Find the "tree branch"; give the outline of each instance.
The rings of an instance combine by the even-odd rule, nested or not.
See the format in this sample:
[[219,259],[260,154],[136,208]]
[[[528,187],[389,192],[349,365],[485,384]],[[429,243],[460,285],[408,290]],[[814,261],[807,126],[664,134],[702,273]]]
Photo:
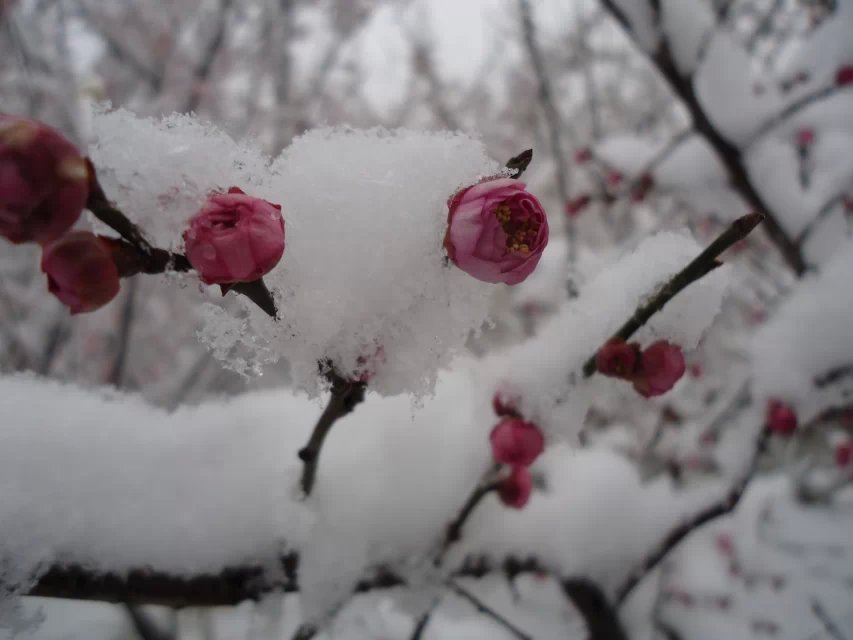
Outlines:
[[585,621],[590,640],[629,640],[628,636],[622,626],[615,609],[608,602],[606,597],[600,588],[591,581],[585,578],[571,578],[562,581],[561,586],[564,593],[571,601]]
[[645,576],[651,571],[677,546],[692,532],[708,522],[733,511],[739,502],[755,471],[760,454],[765,450],[770,434],[765,428],[756,441],[750,460],[744,473],[734,484],[722,499],[706,507],[694,514],[670,531],[656,546],[640,565],[630,573],[626,579],[616,590],[614,600],[616,607],[620,606]]
[[[633,314],[617,331],[610,339],[618,339],[627,340],[638,330],[656,313],[663,309],[667,303],[688,286],[723,264],[716,258],[728,248],[748,235],[764,218],[760,213],[751,213],[737,219],[704,250],[692,261],[660,288],[658,292],[638,307]],[[594,354],[584,363],[583,372],[587,378],[596,372],[596,354]]]
[[516,626],[503,616],[465,589],[452,580],[447,583],[453,592],[473,605],[477,611],[490,618],[520,640],[533,640],[533,637]]
[[349,380],[343,377],[330,367],[324,374],[331,384],[331,393],[328,404],[318,420],[306,445],[297,454],[304,464],[300,484],[306,497],[310,495],[314,485],[318,468],[321,450],[326,437],[337,420],[352,412],[357,405],[363,401],[367,382]]
[[501,468],[501,464],[496,464],[484,473],[480,481],[471,493],[456,516],[448,525],[442,545],[434,561],[435,566],[440,566],[451,546],[461,539],[462,528],[477,506],[487,495],[497,489],[497,482],[496,477]]
[[[656,67],[675,95],[679,97],[691,116],[695,130],[706,139],[709,144],[715,151],[721,163],[727,171],[731,187],[748,203],[751,208],[767,217],[766,229],[770,238],[792,270],[800,277],[807,269],[798,246],[787,234],[752,182],[740,150],[737,146],[729,142],[715,127],[700,103],[692,83],[692,78],[682,76],[677,67],[668,44],[664,38],[655,53],[649,54],[649,58]],[[624,16],[613,0],[601,0],[602,4],[626,29],[630,36],[634,36]]]

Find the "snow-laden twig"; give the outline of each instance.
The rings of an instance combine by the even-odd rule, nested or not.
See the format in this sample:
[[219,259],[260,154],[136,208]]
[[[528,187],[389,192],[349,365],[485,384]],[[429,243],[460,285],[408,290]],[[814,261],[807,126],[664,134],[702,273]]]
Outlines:
[[453,521],[448,525],[442,545],[434,561],[435,566],[440,566],[451,546],[461,539],[462,530],[466,522],[482,499],[497,489],[497,477],[502,465],[496,464],[486,471],[478,484],[471,493]]
[[477,611],[489,617],[519,640],[533,640],[531,636],[519,628],[495,610],[487,605],[481,600],[452,580],[448,584],[454,593],[467,601],[475,607]]
[[[682,290],[722,265],[718,258],[724,251],[747,236],[764,218],[762,214],[754,212],[737,219],[692,261],[677,273],[652,296],[640,305],[631,316],[610,339],[618,339],[627,340]],[[596,355],[594,354],[584,363],[583,374],[588,377],[596,372]]]
[[703,525],[721,516],[732,512],[739,502],[755,471],[759,457],[766,447],[770,434],[769,430],[763,429],[757,440],[745,470],[722,499],[707,506],[686,519],[670,531],[646,557],[639,566],[632,571],[621,585],[616,589],[613,601],[617,607],[621,605],[640,582],[651,571],[692,532]]
[[822,625],[830,637],[834,640],[849,640],[841,631],[817,599],[812,599],[811,604],[811,609]]
[[564,593],[571,601],[583,618],[587,626],[588,637],[592,640],[628,640],[628,636],[623,628],[615,610],[599,587],[587,578],[571,578],[562,580],[561,585]]
[[[692,118],[695,131],[704,138],[713,149],[728,175],[730,185],[749,205],[752,209],[767,216],[766,230],[770,238],[796,275],[802,275],[807,269],[800,249],[780,224],[779,220],[757,189],[747,169],[741,148],[727,140],[714,124],[700,101],[694,86],[692,77],[683,75],[679,70],[668,42],[664,39],[654,51],[649,54],[649,58],[675,95],[680,99]],[[625,15],[614,0],[601,0],[602,4],[627,31],[631,37],[636,38]]]

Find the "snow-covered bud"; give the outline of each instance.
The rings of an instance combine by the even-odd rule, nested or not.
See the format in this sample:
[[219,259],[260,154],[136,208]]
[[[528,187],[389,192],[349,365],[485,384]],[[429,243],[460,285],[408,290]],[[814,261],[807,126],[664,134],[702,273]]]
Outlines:
[[504,419],[494,427],[490,435],[490,439],[493,456],[496,462],[517,466],[530,466],[544,449],[544,435],[534,423],[513,417]]
[[573,218],[577,217],[591,202],[591,198],[589,194],[583,194],[569,201],[565,205],[565,212],[568,217]]
[[521,398],[519,394],[506,388],[499,388],[494,394],[492,400],[492,406],[496,415],[503,417],[503,416],[518,417],[519,415],[518,408]]
[[853,65],[845,65],[838,69],[835,76],[835,82],[837,86],[845,86],[853,84]]
[[796,414],[790,406],[779,400],[773,399],[768,404],[766,419],[766,426],[772,432],[778,435],[791,435],[796,430],[798,421]]
[[533,484],[532,477],[527,467],[521,466],[517,466],[512,468],[511,474],[500,481],[497,489],[500,500],[507,506],[518,509],[523,508],[528,502],[532,492]]
[[811,128],[801,128],[796,133],[796,142],[797,146],[802,147],[807,147],[814,143],[815,137],[815,131]]
[[591,150],[587,147],[583,147],[575,151],[574,159],[577,164],[584,164],[592,159],[592,154]]
[[636,343],[627,343],[619,338],[608,341],[596,354],[596,363],[597,371],[606,376],[629,379],[637,372],[641,358],[640,346]]
[[847,467],[853,460],[853,440],[849,440],[836,446],[834,457],[836,465],[842,468]]
[[518,284],[527,278],[534,270],[548,241],[549,231],[546,214],[538,200],[525,189],[525,183],[510,178],[493,178],[461,190],[449,200],[448,226],[444,240],[444,245],[452,262],[461,269],[478,280],[491,283]]
[[60,237],[78,220],[88,196],[88,172],[86,164],[76,147],[57,131],[41,123],[32,120],[0,114],[0,235],[16,244],[31,241],[46,244]]
[[654,343],[642,351],[640,361],[639,372],[632,378],[635,390],[646,398],[661,395],[670,390],[683,375],[686,369],[686,365],[681,347],[664,340]]
[[111,301],[119,291],[119,275],[108,245],[97,236],[87,231],[71,231],[44,248],[41,263],[41,270],[47,275],[49,291],[68,307],[72,315],[96,310]]
[[198,272],[202,281],[208,284],[222,284],[253,281],[263,276],[277,265],[285,250],[285,229],[280,205],[247,195],[237,187],[232,187],[225,193],[212,194],[203,206],[189,221],[189,227],[184,233],[187,259]]

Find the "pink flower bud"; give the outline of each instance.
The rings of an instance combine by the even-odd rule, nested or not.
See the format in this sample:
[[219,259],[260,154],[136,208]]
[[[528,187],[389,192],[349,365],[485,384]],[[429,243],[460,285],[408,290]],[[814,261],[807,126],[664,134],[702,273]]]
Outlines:
[[78,220],[88,196],[88,171],[85,162],[74,145],[52,128],[32,120],[0,114],[0,235],[17,244],[31,241],[46,244],[58,238]]
[[592,159],[592,154],[591,150],[587,147],[582,147],[575,152],[574,160],[578,164],[583,164],[587,162]]
[[41,266],[42,271],[47,274],[49,291],[62,301],[69,309],[72,315],[93,311],[105,305],[116,296],[120,288],[118,271],[107,244],[97,236],[87,231],[72,231],[45,247],[42,255]]
[[845,86],[853,83],[853,65],[846,65],[839,68],[836,73],[835,82],[837,86]]
[[686,365],[681,347],[662,340],[654,343],[642,351],[638,373],[633,377],[634,389],[646,398],[661,395],[670,390],[683,375],[686,369]]
[[577,217],[590,203],[591,199],[589,194],[583,194],[569,201],[565,205],[565,211],[567,216],[571,218]]
[[793,409],[788,405],[778,400],[774,399],[769,401],[766,418],[766,425],[769,430],[775,434],[787,436],[793,434],[797,427],[797,416]]
[[804,128],[796,131],[796,142],[798,146],[803,147],[807,147],[813,144],[815,137],[815,133],[813,129],[809,128]]
[[836,447],[834,456],[836,465],[839,467],[843,468],[849,465],[853,459],[853,440],[848,441],[840,444]]
[[494,458],[497,462],[517,466],[530,466],[544,449],[544,436],[535,424],[518,418],[505,418],[494,427],[490,436],[491,445]]
[[444,241],[450,260],[461,269],[478,280],[491,283],[502,282],[511,286],[522,282],[533,272],[548,241],[549,231],[546,214],[538,200],[525,190],[525,183],[507,178],[492,178],[461,190],[449,200],[448,226]]
[[528,502],[532,492],[533,484],[532,477],[527,467],[521,466],[517,466],[512,468],[510,475],[501,480],[498,484],[498,494],[501,501],[507,506],[518,509],[523,508]]
[[494,394],[492,400],[492,406],[496,415],[501,416],[519,417],[518,406],[521,400],[521,396],[517,393],[505,388],[499,388]]
[[727,557],[731,557],[734,556],[735,548],[734,540],[731,534],[726,532],[717,534],[715,541],[716,546],[720,553]]
[[606,376],[629,379],[636,373],[641,359],[640,346],[636,343],[627,343],[621,339],[613,339],[603,346],[596,355],[596,365],[599,372]]
[[285,250],[285,230],[280,206],[248,195],[238,188],[232,187],[225,193],[218,193],[211,195],[201,209],[189,220],[189,227],[184,233],[187,259],[199,273],[202,281],[208,284],[221,284],[253,281],[263,276],[277,265]]

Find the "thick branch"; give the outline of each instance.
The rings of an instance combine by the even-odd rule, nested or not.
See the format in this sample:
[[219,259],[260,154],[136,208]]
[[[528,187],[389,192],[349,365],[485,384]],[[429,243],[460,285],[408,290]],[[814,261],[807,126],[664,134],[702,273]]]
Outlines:
[[[754,210],[763,214],[767,217],[766,229],[771,240],[777,247],[792,270],[799,276],[805,272],[806,266],[798,246],[787,234],[752,182],[747,169],[740,148],[729,142],[713,124],[698,99],[691,78],[682,76],[677,67],[667,42],[663,40],[657,50],[649,56],[671,89],[682,101],[692,118],[694,127],[699,134],[703,136],[714,150],[728,174],[730,185]],[[618,8],[613,0],[601,0],[603,5],[629,32],[633,36],[623,14]]]
[[574,578],[561,581],[562,588],[565,594],[572,602],[585,621],[590,640],[628,640],[628,637],[622,626],[615,609],[609,604],[605,595],[597,585],[585,578]]
[[363,401],[366,387],[366,382],[349,380],[344,378],[331,368],[324,374],[331,383],[331,395],[328,403],[315,426],[308,442],[298,453],[299,458],[304,462],[301,480],[301,486],[305,496],[310,495],[314,485],[318,468],[321,450],[326,437],[337,420],[352,412],[357,405]]
[[[692,261],[674,276],[652,297],[637,308],[633,314],[610,339],[618,339],[627,340],[638,330],[656,313],[663,309],[666,304],[685,288],[723,264],[717,258],[728,248],[748,235],[764,218],[760,213],[750,213],[736,220]],[[594,353],[583,366],[583,374],[588,377],[596,372],[596,358]]]

